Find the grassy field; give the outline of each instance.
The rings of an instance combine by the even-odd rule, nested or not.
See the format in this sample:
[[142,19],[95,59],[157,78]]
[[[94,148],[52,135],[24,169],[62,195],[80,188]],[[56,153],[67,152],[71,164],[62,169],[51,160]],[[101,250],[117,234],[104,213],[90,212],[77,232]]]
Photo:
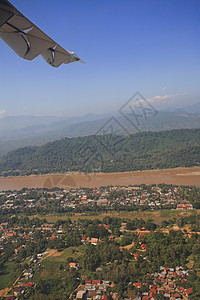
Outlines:
[[[47,249],[47,253],[48,253],[45,258],[41,261],[40,266],[36,271],[33,278],[33,281],[38,282],[40,278],[52,278],[52,274],[54,274],[54,277],[58,277],[63,278],[65,277],[65,270],[69,269],[69,265],[67,261],[67,257],[71,257],[75,260],[84,254],[82,249],[83,245],[78,247],[71,247],[66,249],[61,252],[56,251],[58,250]],[[64,270],[62,269],[61,271],[60,266],[62,265],[64,269]]]
[[[192,214],[200,214],[200,210],[187,211],[167,210],[159,210],[157,211],[136,211],[128,212],[124,211],[120,212],[116,212],[110,211],[106,213],[94,214],[88,215],[84,213],[77,213],[71,216],[70,218],[72,221],[76,221],[79,219],[87,219],[92,220],[97,219],[102,220],[105,216],[116,217],[134,220],[132,219],[141,218],[145,220],[149,218],[155,219],[154,220],[157,225],[160,225],[163,220],[168,220],[173,218],[174,217],[179,218],[191,215]],[[51,214],[53,215],[46,215],[45,217],[48,222],[53,223],[54,223],[58,220],[64,220],[68,219],[70,215],[55,215]],[[45,216],[36,215],[32,216],[29,216],[30,219],[37,217],[41,219]]]
[[0,276],[0,290],[12,285],[18,277],[20,274],[20,273],[16,268],[15,264],[13,262],[9,262],[5,264],[6,267],[4,271]]

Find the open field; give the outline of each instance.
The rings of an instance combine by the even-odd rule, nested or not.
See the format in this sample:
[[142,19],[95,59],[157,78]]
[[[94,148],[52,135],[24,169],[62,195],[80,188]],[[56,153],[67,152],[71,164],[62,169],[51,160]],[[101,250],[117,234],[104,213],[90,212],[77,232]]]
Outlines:
[[157,184],[161,183],[179,185],[193,185],[200,186],[200,167],[194,167],[190,168],[181,168],[158,170],[137,171],[133,172],[111,173],[93,173],[89,174],[79,173],[52,174],[44,175],[37,175],[23,176],[0,178],[0,190],[19,190],[23,188],[51,188],[55,187],[66,188],[91,187],[97,187],[111,185],[135,185],[144,183],[145,184]]
[[60,252],[54,249],[47,249],[46,252],[47,255],[44,255],[40,262],[42,266],[42,267],[38,268],[34,276],[34,280],[38,283],[39,278],[52,278],[52,274],[56,274],[59,278],[60,272],[59,268],[62,263],[68,271],[69,265],[66,258],[70,257],[76,260],[77,259],[82,255],[84,255],[84,251],[82,250],[83,246],[78,246],[80,247],[70,247]]
[[[2,290],[6,288],[7,286],[11,286],[15,281],[20,274],[20,271],[18,270],[16,270],[16,265],[12,262],[8,262],[7,264],[6,262],[6,267],[4,271],[0,276],[0,290]],[[3,290],[2,293],[4,292]],[[0,294],[1,296],[1,292]]]
[[[134,219],[138,218],[138,219],[142,218],[142,219],[146,220],[149,218],[155,219],[154,220],[157,225],[160,225],[163,220],[168,220],[173,218],[174,217],[179,218],[188,216],[195,213],[200,214],[200,210],[190,211],[165,210],[158,210],[160,211],[144,212],[138,211],[127,212],[121,211],[123,212],[111,212],[103,213],[96,215],[97,214],[91,215],[87,215],[83,213],[77,213],[73,215],[70,217],[67,215],[46,215],[45,217],[48,222],[55,222],[58,220],[65,220],[69,218],[73,221],[78,221],[78,219],[87,219],[92,220],[96,219],[103,220],[103,218],[107,216],[114,217],[124,218],[133,220]],[[34,215],[35,216],[30,216],[31,219],[35,217],[42,218],[40,219],[44,218],[44,216]]]

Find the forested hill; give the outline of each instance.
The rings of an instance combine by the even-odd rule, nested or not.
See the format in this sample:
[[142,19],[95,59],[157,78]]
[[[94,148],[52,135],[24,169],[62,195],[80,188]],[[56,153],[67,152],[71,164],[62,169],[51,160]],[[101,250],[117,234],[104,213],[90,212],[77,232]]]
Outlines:
[[158,132],[143,132],[128,136],[117,136],[113,135],[80,137],[76,138],[67,138],[48,143],[39,147],[26,147],[10,152],[0,160],[0,165],[1,175],[9,175],[46,173],[55,172],[77,171],[94,172],[92,171],[111,172],[132,171],[137,170],[162,168],[187,167],[194,166],[200,164],[200,129],[183,129]]

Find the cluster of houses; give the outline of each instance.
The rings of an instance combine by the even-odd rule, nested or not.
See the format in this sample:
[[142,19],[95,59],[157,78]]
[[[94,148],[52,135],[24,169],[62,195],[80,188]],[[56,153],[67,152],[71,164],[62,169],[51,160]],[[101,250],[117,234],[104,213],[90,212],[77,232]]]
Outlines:
[[21,277],[20,281],[17,280],[14,285],[11,291],[9,291],[9,295],[10,293],[14,294],[11,296],[7,296],[6,299],[10,299],[11,300],[17,299],[22,295],[26,295],[30,290],[30,289],[35,287],[36,285],[33,281],[29,281],[32,279],[33,275],[33,270],[31,269],[26,269],[28,270],[24,270],[23,274]]
[[[8,226],[8,222],[2,223],[4,222],[0,223],[0,242],[3,246],[3,244],[13,243],[11,244],[17,243],[19,238],[23,238],[24,244],[22,244],[16,248],[14,250],[15,255],[18,255],[22,249],[26,248],[26,243],[30,241],[34,241],[34,234],[39,230],[41,234],[45,235],[46,240],[52,240],[57,238],[61,235],[65,233],[65,232],[62,227],[63,226],[55,227],[55,224],[51,223],[45,223],[40,226],[36,228],[34,224],[31,228],[27,228],[22,225],[13,224],[12,228]],[[1,248],[0,248],[0,254],[2,255],[5,253],[1,253]]]
[[[0,241],[3,245],[4,244],[12,242],[12,244],[17,243],[18,239],[20,238],[24,238],[25,243],[26,242],[30,241],[30,238],[31,240],[34,233],[34,229],[33,228],[29,229],[27,228],[23,228],[23,226],[20,226],[14,225],[12,228],[8,226],[8,222],[4,222],[6,223],[0,223]],[[18,254],[20,251],[21,250],[26,247],[26,244],[23,244],[18,247],[14,249],[15,254]]]
[[[152,300],[157,299],[157,295],[162,295],[166,299],[174,300],[189,299],[193,294],[192,288],[184,288],[181,284],[187,281],[188,270],[184,270],[181,266],[174,268],[162,267],[161,265],[159,273],[148,274],[150,279],[150,284],[139,282],[129,283],[129,288],[133,286],[136,291],[137,296],[136,299],[139,300]],[[113,293],[108,291],[108,288],[114,286],[114,284],[108,281],[98,280],[85,280],[85,284],[79,286],[73,294],[73,299],[84,299],[91,300],[100,299],[104,300],[111,299],[118,299],[118,293]],[[139,292],[144,286],[146,291],[147,292]],[[135,299],[128,297],[124,299]]]
[[186,201],[186,203],[182,202],[182,204],[178,204],[177,207],[177,209],[182,210],[189,209],[193,209],[193,208],[192,204],[188,204]]
[[118,299],[118,294],[116,293],[109,293],[107,292],[108,288],[114,286],[114,284],[108,281],[94,280],[86,280],[85,283],[85,285],[80,285],[77,289],[73,294],[73,299],[76,299],[99,300]]
[[19,297],[20,294],[26,294],[29,290],[29,289],[34,287],[35,285],[35,283],[33,282],[28,282],[26,283],[17,284],[19,285],[16,288],[15,286],[13,290],[14,294],[14,298],[12,299],[15,299],[15,297]]
[[[160,208],[163,206],[167,206],[175,208],[178,208],[178,205],[184,205],[184,209],[192,209],[193,207],[188,200],[182,199],[179,195],[179,188],[169,188],[167,192],[162,192],[161,188],[154,186],[148,191],[141,186],[130,186],[126,187],[122,186],[115,187],[109,187],[101,188],[101,190],[93,189],[86,195],[86,191],[84,189],[80,190],[71,190],[67,191],[68,196],[60,202],[63,207],[69,207],[74,208],[84,206],[88,206],[96,204],[99,207],[108,207],[111,209],[117,204],[122,206],[129,205],[133,205],[141,207],[146,206],[152,209],[156,208],[156,207]],[[113,193],[115,191],[115,196],[113,199]]]
[[[106,187],[98,189],[76,189],[64,190],[59,189],[50,191],[46,190],[24,190],[20,192],[13,192],[9,191],[0,193],[0,209],[7,209],[12,210],[19,207],[26,208],[43,207],[47,206],[47,202],[54,203],[63,207],[69,207],[74,208],[87,205],[96,205],[99,207],[104,207],[108,206],[112,209],[116,203],[120,205],[135,205],[139,206],[148,205],[152,208],[167,205],[172,205],[178,209],[193,209],[192,205],[186,200],[181,198],[180,192],[183,187],[178,188],[170,187],[164,193],[162,189],[156,186],[146,189],[141,186],[118,187]],[[160,267],[159,273],[148,274],[151,283],[144,292],[140,292],[147,284],[140,282],[133,282],[128,284],[138,292],[138,300],[156,299],[156,295],[162,295],[166,298],[171,299],[187,299],[193,294],[192,287],[184,288],[187,280],[188,272],[181,267],[172,268],[164,267]],[[62,236],[66,236],[67,232],[67,227],[46,222],[42,224],[32,225],[29,228],[24,225],[19,223],[10,225],[9,221],[0,223],[0,256],[6,255],[6,245],[13,247],[13,255],[9,259],[17,259],[30,242],[34,241],[36,231],[39,231],[51,244]],[[112,282],[95,280],[86,280],[84,285],[80,285],[73,294],[73,299],[85,299],[89,300],[100,299],[108,300],[113,299],[118,299],[118,294],[109,292],[109,288],[114,286]],[[26,293],[36,285],[33,281],[34,265],[38,264],[44,253],[38,253],[37,258],[30,264],[30,268],[24,271],[20,279],[14,287],[12,299]],[[90,243],[95,246],[102,241],[96,237],[89,238],[83,233],[82,240],[80,234],[80,243],[85,244]],[[148,245],[140,243],[138,248],[141,254],[133,253],[134,260],[139,260],[139,256],[144,259],[148,259],[144,253]],[[81,230],[78,221],[67,225],[69,228]],[[110,239],[115,239],[108,225],[104,224],[97,224],[108,230]],[[68,268],[73,269],[80,270],[78,262],[70,262]],[[144,228],[135,230],[142,237],[150,232]],[[120,227],[121,237],[126,229],[127,222],[122,222]],[[19,240],[23,242],[20,245]],[[129,246],[119,247],[125,248]]]
[[[175,300],[179,300],[184,298],[187,299],[191,296],[193,295],[193,291],[191,287],[187,288],[185,288],[181,285],[187,281],[187,276],[189,275],[189,271],[188,270],[184,270],[180,265],[175,268],[164,267],[160,266],[160,270],[158,273],[148,274],[151,280],[151,283],[148,287],[148,291],[142,293],[138,292],[137,300],[143,300],[156,299],[156,295],[158,294],[163,295],[166,299]],[[144,286],[147,286],[147,283],[144,283],[136,282],[132,285],[139,290],[138,291]],[[131,284],[133,283],[129,283],[129,285]]]
[[88,189],[84,188],[71,189],[67,190],[65,189],[47,190],[43,189],[35,190],[35,192],[38,192],[39,197],[32,197],[30,193],[34,190],[25,190],[21,193],[16,191],[15,192],[7,191],[0,193],[0,209],[5,210],[10,210],[32,208],[40,207],[41,208],[47,209],[49,204],[62,207],[65,209],[74,209],[86,206],[109,207],[109,209],[114,209],[115,205],[125,206],[127,205],[136,206],[141,208],[144,207],[152,209],[164,207],[168,207],[180,209],[193,209],[192,205],[188,200],[180,198],[180,191],[185,187],[172,187],[164,191],[158,186],[153,186],[149,189],[147,189],[142,186],[119,186],[113,187],[107,186],[109,187],[93,188]]

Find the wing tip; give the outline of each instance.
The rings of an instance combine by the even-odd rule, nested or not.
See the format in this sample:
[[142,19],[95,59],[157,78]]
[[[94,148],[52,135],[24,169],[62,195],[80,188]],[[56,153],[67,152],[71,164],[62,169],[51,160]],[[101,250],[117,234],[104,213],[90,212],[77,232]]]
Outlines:
[[79,58],[80,59],[76,62],[86,64],[86,62]]

